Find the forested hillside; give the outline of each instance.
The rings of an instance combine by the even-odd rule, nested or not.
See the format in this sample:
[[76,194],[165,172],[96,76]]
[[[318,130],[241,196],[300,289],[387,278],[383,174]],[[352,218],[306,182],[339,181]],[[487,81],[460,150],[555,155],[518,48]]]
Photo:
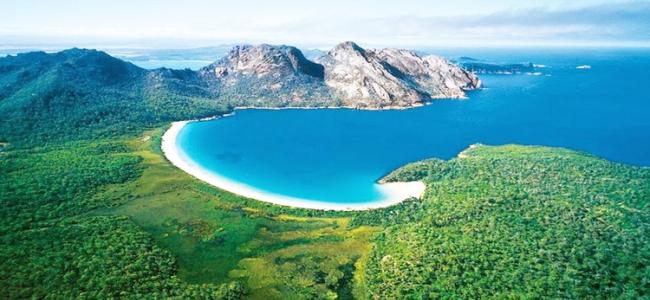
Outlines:
[[[613,163],[585,154],[554,148],[511,146],[494,147],[478,146],[464,151],[459,158],[449,161],[431,160],[406,166],[387,177],[387,181],[423,179],[428,187],[422,204],[415,210],[406,210],[413,222],[379,222],[387,227],[378,235],[366,270],[368,296],[375,298],[464,298],[473,299],[486,297],[505,298],[614,298],[637,299],[648,297],[650,290],[650,169],[631,167]],[[378,211],[376,222],[386,218]]]
[[108,137],[126,133],[138,133],[144,128],[159,125],[166,121],[219,114],[227,111],[228,107],[221,102],[210,99],[205,87],[195,80],[183,76],[183,72],[164,69],[149,71],[145,70],[96,50],[72,49],[56,53],[33,52],[0,58],[0,114],[4,120],[0,124],[0,140],[8,141],[15,145],[37,145],[53,141],[58,142],[95,137]]

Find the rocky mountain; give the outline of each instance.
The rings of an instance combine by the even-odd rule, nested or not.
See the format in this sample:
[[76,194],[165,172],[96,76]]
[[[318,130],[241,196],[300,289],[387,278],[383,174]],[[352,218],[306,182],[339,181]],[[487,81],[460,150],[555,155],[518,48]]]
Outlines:
[[325,81],[337,96],[343,99],[344,103],[349,106],[364,107],[407,106],[412,106],[418,103],[422,103],[428,97],[414,83],[408,81],[403,73],[377,56],[375,52],[365,50],[351,42],[345,42],[337,46],[322,57],[318,61],[324,65],[326,70]]
[[206,74],[213,73],[214,76],[220,79],[225,78],[229,75],[254,75],[260,78],[266,76],[277,78],[296,75],[307,75],[318,78],[323,78],[323,66],[319,65],[308,60],[304,57],[301,51],[294,47],[285,45],[277,46],[264,44],[257,46],[246,45],[240,46],[236,46],[223,58],[217,62],[202,69],[201,73]]
[[377,51],[377,56],[384,61],[397,69],[409,79],[413,81],[431,98],[461,98],[465,97],[465,91],[476,89],[481,86],[480,80],[473,74],[441,57],[433,55],[429,55],[421,57],[412,51],[408,50],[390,48]]
[[251,46],[236,46],[221,60],[200,70],[200,74],[220,97],[226,97],[248,105],[262,104],[266,106],[275,103],[279,106],[298,106],[313,105],[344,106],[362,108],[409,107],[420,105],[432,99],[443,98],[460,98],[465,96],[465,91],[480,87],[480,82],[476,76],[440,57],[434,56],[421,57],[412,51],[397,49],[366,50],[352,42],[345,42],[338,45],[314,62],[310,61],[296,47],[267,45]]
[[405,107],[419,105],[429,100],[437,98],[460,98],[465,96],[465,91],[480,88],[480,82],[476,76],[440,57],[432,56],[421,57],[412,51],[397,49],[366,50],[351,42],[343,42],[317,60],[325,66],[325,82],[332,89],[334,94],[342,99],[345,104],[350,106],[378,108],[385,107]]
[[275,46],[263,44],[256,46],[236,46],[223,58],[217,62],[199,70],[200,74],[220,97],[227,97],[240,104],[252,106],[257,105],[268,106],[274,102],[276,106],[299,105],[309,105],[304,102],[318,102],[332,99],[329,89],[323,84],[324,70],[323,66],[306,59],[299,49],[289,46]]

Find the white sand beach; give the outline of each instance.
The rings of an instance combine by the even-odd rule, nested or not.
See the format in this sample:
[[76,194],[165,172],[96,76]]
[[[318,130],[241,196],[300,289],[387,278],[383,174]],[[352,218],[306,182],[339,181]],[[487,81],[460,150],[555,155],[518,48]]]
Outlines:
[[413,197],[420,198],[423,194],[425,190],[425,184],[419,181],[411,182],[398,182],[378,184],[378,188],[385,196],[383,199],[367,203],[331,203],[308,199],[304,199],[286,196],[263,191],[239,182],[237,182],[205,169],[195,163],[184,154],[177,146],[176,139],[183,126],[192,121],[182,121],[178,122],[174,122],[170,128],[163,134],[161,147],[166,157],[172,164],[191,175],[201,180],[219,188],[241,196],[275,204],[303,208],[329,210],[364,210],[376,208],[386,207],[397,204],[409,198]]

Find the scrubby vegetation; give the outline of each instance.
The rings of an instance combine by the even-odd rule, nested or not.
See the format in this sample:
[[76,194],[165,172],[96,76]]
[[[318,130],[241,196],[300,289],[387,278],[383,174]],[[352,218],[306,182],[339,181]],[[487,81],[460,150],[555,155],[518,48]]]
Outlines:
[[233,195],[198,181],[170,165],[159,150],[160,138],[170,120],[201,117],[232,109],[227,103],[212,100],[204,86],[179,86],[179,81],[193,82],[190,72],[163,70],[145,74],[142,70],[94,51],[72,50],[54,55],[39,53],[0,59],[0,216],[0,298],[176,298],[257,299],[364,298],[381,299],[404,298],[642,298],[650,296],[650,245],[648,237],[650,186],[650,170],[611,163],[588,155],[560,149],[512,146],[496,147],[479,146],[465,151],[456,159],[444,161],[434,159],[408,165],[386,176],[385,181],[424,180],[428,187],[424,200],[410,200],[394,207],[362,212],[328,212],[280,207]]

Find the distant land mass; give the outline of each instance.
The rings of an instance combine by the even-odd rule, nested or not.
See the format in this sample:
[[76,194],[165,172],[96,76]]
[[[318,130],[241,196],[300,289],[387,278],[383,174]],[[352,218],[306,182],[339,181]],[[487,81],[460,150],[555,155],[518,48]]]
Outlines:
[[459,64],[464,68],[469,71],[479,74],[518,74],[533,73],[536,68],[532,63],[508,64],[481,63],[479,62],[466,62]]
[[461,56],[456,63],[464,69],[475,74],[493,74],[500,75],[523,74],[530,74],[539,75],[537,71],[547,66],[534,64],[529,62],[525,63],[499,63],[482,61],[473,57]]

